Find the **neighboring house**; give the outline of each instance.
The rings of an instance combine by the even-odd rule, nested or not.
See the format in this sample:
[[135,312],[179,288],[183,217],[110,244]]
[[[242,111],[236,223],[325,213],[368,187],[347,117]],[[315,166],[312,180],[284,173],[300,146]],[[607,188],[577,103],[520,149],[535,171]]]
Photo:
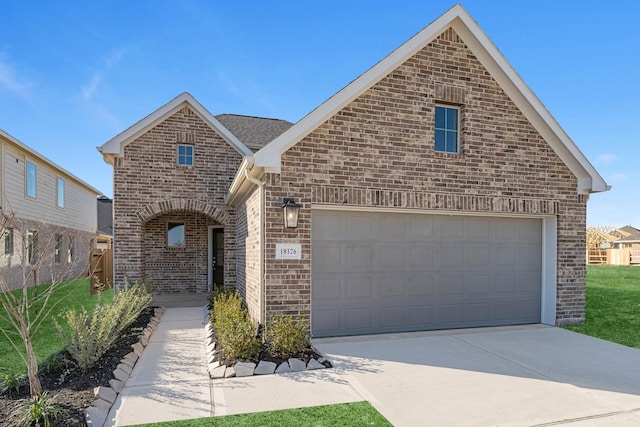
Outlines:
[[87,276],[89,266],[89,250],[96,236],[96,220],[95,198],[100,192],[70,173],[33,150],[12,136],[0,130],[0,170],[1,190],[0,201],[3,214],[13,217],[4,233],[0,247],[0,269],[3,279],[13,288],[21,287],[26,280],[28,285],[41,284],[70,277]]
[[636,249],[640,250],[640,230],[637,229],[631,226],[625,226],[618,229],[624,232],[625,236],[620,238],[615,241],[615,246],[619,248],[625,248]]
[[113,236],[113,201],[106,196],[102,195],[97,198],[97,217],[98,233],[95,247],[98,249],[110,249]]
[[[114,221],[115,282],[120,284],[125,276],[149,279],[156,292],[205,292],[217,283],[239,288],[255,322],[264,322],[279,312],[310,318],[313,336],[325,336],[532,323],[569,324],[584,321],[586,200],[591,193],[609,190],[606,183],[461,5],[454,7],[294,125],[283,122],[229,115],[213,116],[186,92],[98,148],[114,169]],[[300,206],[298,228],[283,228],[283,199],[291,198]]]

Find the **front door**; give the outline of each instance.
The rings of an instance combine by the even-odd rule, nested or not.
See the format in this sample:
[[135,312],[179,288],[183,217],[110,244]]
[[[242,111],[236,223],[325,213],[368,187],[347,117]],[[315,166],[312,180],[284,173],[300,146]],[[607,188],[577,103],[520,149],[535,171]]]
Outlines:
[[224,228],[214,228],[212,231],[212,261],[213,283],[213,288],[224,286]]

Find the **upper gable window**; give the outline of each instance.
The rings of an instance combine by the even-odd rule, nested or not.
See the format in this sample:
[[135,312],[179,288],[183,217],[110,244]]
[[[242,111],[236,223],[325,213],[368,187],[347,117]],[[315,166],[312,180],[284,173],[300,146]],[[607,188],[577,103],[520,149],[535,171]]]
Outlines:
[[459,121],[460,111],[459,107],[447,105],[436,105],[435,110],[435,151],[449,153],[459,153]]
[[57,178],[57,207],[60,208],[64,208],[65,206],[65,181],[61,178]]
[[193,146],[187,145],[178,145],[177,162],[178,166],[193,166]]
[[37,194],[37,166],[33,163],[27,160],[26,163],[26,195],[31,198],[36,198]]

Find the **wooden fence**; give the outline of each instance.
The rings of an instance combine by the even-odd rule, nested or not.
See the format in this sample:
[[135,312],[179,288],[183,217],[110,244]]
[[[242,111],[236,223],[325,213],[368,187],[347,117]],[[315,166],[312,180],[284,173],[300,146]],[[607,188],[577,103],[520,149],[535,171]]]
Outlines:
[[640,265],[640,249],[623,248],[615,249],[609,248],[611,249],[587,249],[586,260],[587,258],[587,264],[594,265]]
[[113,283],[113,260],[112,249],[91,249],[90,259],[91,273],[90,278],[91,294],[97,293],[112,287]]

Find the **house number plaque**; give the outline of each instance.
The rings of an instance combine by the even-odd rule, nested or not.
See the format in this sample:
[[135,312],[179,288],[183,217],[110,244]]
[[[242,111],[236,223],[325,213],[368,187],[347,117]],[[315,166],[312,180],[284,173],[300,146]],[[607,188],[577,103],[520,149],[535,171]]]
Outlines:
[[301,244],[289,243],[276,243],[276,255],[275,259],[290,259],[301,260]]

